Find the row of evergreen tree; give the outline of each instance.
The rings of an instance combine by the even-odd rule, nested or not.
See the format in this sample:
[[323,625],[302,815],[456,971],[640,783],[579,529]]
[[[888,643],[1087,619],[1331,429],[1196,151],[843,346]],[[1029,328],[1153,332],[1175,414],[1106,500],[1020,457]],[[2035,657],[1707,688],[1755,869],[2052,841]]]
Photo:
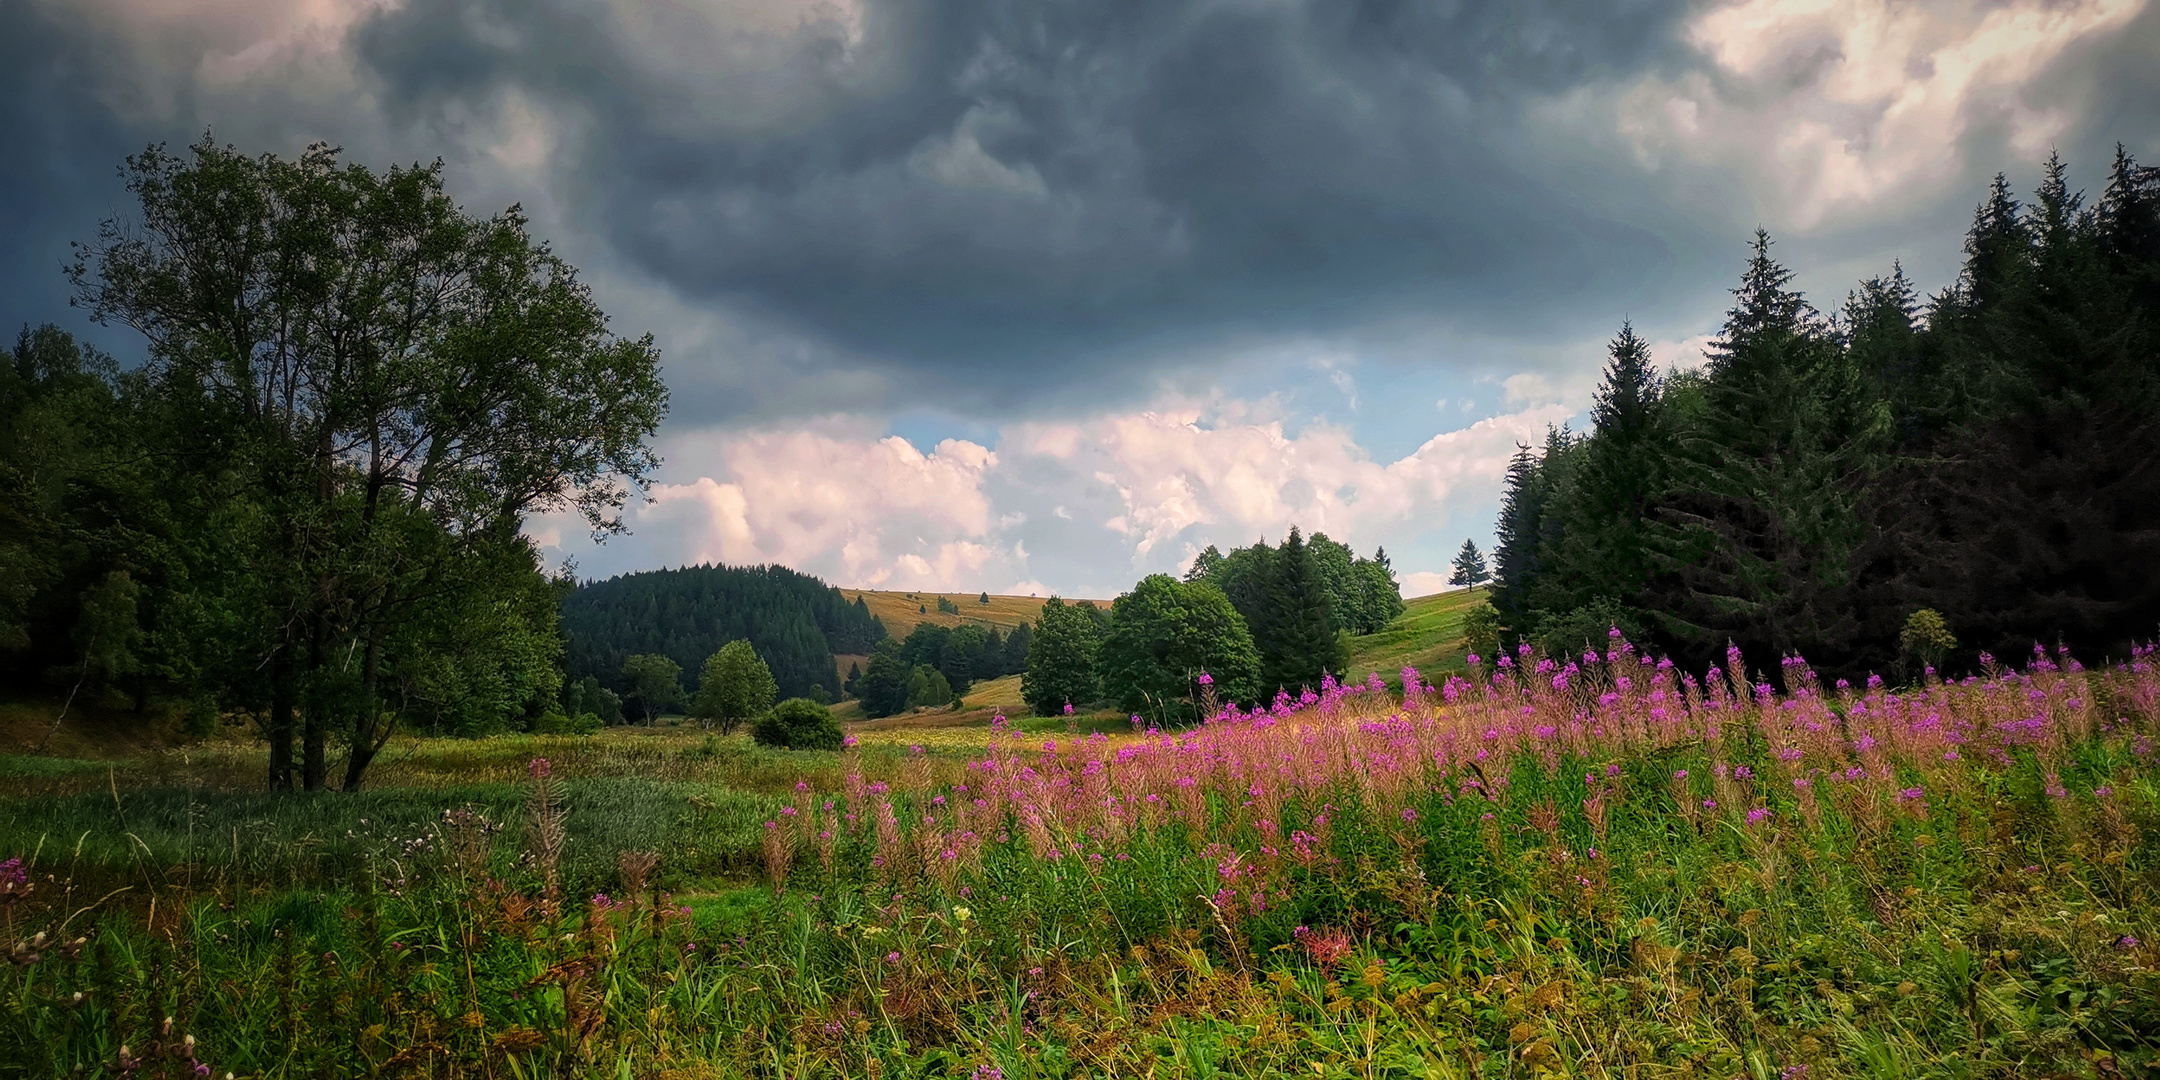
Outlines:
[[1308,541],[1295,526],[1277,546],[1261,542],[1223,554],[1210,545],[1180,580],[1154,574],[1117,600],[1107,612],[1091,604],[1046,603],[1028,657],[1022,695],[1034,712],[1045,715],[1106,700],[1132,711],[1188,718],[1198,697],[1198,677],[1205,672],[1217,700],[1250,703],[1320,685],[1327,676],[1343,673],[1345,634],[1376,632],[1405,608],[1384,549],[1369,559],[1353,557],[1350,549],[1317,532]]
[[839,590],[816,578],[777,565],[740,567],[702,565],[627,574],[578,586],[562,596],[561,623],[568,640],[565,662],[573,683],[588,679],[624,698],[637,696],[624,672],[626,659],[643,655],[667,656],[686,672],[695,672],[726,642],[746,639],[771,671],[781,697],[832,695],[839,689],[834,654],[866,654],[887,638],[886,628],[859,597],[850,603]]
[[[1299,594],[1316,587],[1326,600],[1330,618],[1336,629],[1355,634],[1374,634],[1403,612],[1404,604],[1385,549],[1379,547],[1371,558],[1356,556],[1349,547],[1319,532],[1300,540],[1294,527],[1281,548],[1270,548],[1264,540],[1223,554],[1212,544],[1202,551],[1184,576],[1186,581],[1206,581],[1222,589],[1235,601],[1282,585]],[[1278,552],[1287,553],[1300,546],[1304,553],[1277,558]],[[1239,611],[1257,610],[1256,606],[1240,603]],[[1278,581],[1286,573],[1298,579],[1294,581]]]
[[1559,429],[1512,460],[1499,522],[1493,602],[1510,637],[1538,641],[1555,654],[1578,650],[1614,625],[1703,665],[1737,643],[1755,668],[1776,671],[1781,654],[1801,653],[1822,669],[1854,673],[1903,665],[1900,631],[1918,610],[1938,612],[1961,645],[1953,664],[2059,642],[2090,655],[2121,654],[2160,623],[2160,229],[2160,170],[2139,166],[2119,148],[2104,193],[2092,207],[2069,185],[2063,163],[2051,156],[2032,203],[2021,205],[1998,175],[1967,236],[1957,281],[1923,301],[1899,267],[1861,283],[1827,316],[1797,291],[1760,230],[1723,327],[1700,371],[1657,372],[1641,339],[1625,324],[1613,342],[1587,436]]
[[924,621],[916,626],[904,640],[882,642],[861,669],[851,671],[844,689],[862,701],[866,716],[884,716],[919,707],[946,705],[967,695],[973,683],[1025,671],[1034,636],[1032,627],[1024,621],[1008,635],[1001,635],[995,625],[971,623],[952,628]]

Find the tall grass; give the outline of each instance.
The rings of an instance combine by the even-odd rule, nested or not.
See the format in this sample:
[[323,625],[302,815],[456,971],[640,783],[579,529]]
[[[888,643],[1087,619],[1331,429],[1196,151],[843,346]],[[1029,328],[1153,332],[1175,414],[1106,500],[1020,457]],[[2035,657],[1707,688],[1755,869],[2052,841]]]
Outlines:
[[[2160,1045],[2160,795],[2153,766],[2160,687],[2149,652],[2102,672],[2045,654],[1953,683],[1825,688],[1795,659],[1772,687],[1725,669],[1692,679],[1618,641],[1574,661],[1510,657],[1434,687],[1406,671],[1402,699],[1371,682],[1217,716],[1194,730],[1120,735],[996,730],[988,750],[960,759],[931,747],[784,759],[812,766],[776,795],[746,795],[720,820],[627,813],[619,833],[576,835],[578,818],[639,804],[629,781],[501,779],[471,815],[437,814],[419,834],[291,871],[295,885],[129,914],[50,902],[62,871],[40,854],[6,927],[36,958],[0,972],[0,1068],[102,1076],[168,1066],[264,1075],[889,1075],[1966,1077],[2152,1075]],[[703,857],[722,848],[762,884],[678,900],[665,894],[670,862]],[[539,838],[568,799],[573,827],[558,868]]]

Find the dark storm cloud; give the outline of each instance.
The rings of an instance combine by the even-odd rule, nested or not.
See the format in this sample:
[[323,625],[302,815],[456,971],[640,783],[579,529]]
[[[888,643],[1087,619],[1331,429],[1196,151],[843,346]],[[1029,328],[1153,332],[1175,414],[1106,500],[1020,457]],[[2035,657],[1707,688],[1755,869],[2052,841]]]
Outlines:
[[[1222,363],[1245,343],[1279,356],[1283,340],[1325,340],[1364,357],[1429,357],[1441,342],[1573,343],[1601,338],[1621,316],[1692,310],[1736,268],[1747,229],[1776,212],[1771,154],[1642,157],[1625,115],[1604,106],[1645,81],[1705,78],[1743,128],[1776,124],[1775,103],[1839,56],[1798,47],[1792,73],[1746,81],[1716,69],[1681,28],[1697,9],[1682,3],[878,2],[856,8],[785,0],[708,0],[692,6],[577,0],[412,0],[387,11],[355,4],[307,36],[290,22],[339,5],[220,0],[178,15],[140,0],[22,0],[0,5],[0,319],[66,318],[65,245],[126,204],[113,167],[148,141],[188,142],[208,127],[248,148],[290,153],[321,137],[373,165],[446,156],[459,197],[482,210],[527,197],[543,229],[595,279],[624,329],[661,331],[681,421],[943,404],[1063,408],[1150,393],[1136,372]],[[2149,4],[2128,28],[2083,41],[2027,88],[2036,108],[2074,117],[2062,147],[2088,176],[2113,137],[2155,153],[2160,8]],[[1938,192],[1881,198],[1841,233],[1835,221],[1780,248],[1792,259],[1858,263],[1925,233],[1908,255],[1955,250],[1954,225],[1993,169],[2030,170],[1983,115],[1949,153],[1972,162],[1951,208]],[[256,50],[253,25],[314,46],[232,76]],[[522,123],[541,149],[527,158],[497,152]]]
[[1324,333],[1415,308],[1487,325],[1519,317],[1518,307],[1629,273],[1637,284],[1656,281],[1674,223],[1655,228],[1576,211],[1568,189],[1535,172],[1536,151],[1512,138],[1520,101],[1672,56],[1671,4],[872,4],[855,28],[834,17],[756,36],[702,24],[674,29],[683,51],[757,57],[734,67],[656,58],[615,19],[582,4],[498,6],[467,0],[421,0],[369,24],[357,38],[362,58],[384,77],[391,107],[414,119],[514,87],[581,121],[567,187],[589,203],[620,255],[691,297],[746,305],[932,379],[994,392],[1068,382],[1113,355],[1140,355],[1228,331]]
[[135,343],[122,333],[97,331],[71,315],[67,307],[68,288],[61,270],[70,256],[69,241],[89,238],[98,217],[113,213],[120,192],[114,169],[125,155],[142,148],[141,142],[100,102],[83,92],[105,58],[20,4],[0,7],[0,148],[0,271],[0,334],[11,347],[19,325],[58,321],[124,355]]

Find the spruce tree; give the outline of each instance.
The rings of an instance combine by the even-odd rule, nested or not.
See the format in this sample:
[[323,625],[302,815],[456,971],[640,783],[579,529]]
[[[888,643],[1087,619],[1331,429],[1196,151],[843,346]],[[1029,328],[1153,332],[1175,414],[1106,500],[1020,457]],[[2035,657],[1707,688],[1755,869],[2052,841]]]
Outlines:
[[1304,688],[1317,688],[1325,675],[1342,671],[1342,652],[1327,591],[1319,577],[1309,549],[1295,525],[1272,557],[1271,572],[1263,604],[1271,640],[1260,648],[1262,694],[1286,690],[1294,695]]
[[2050,160],[2032,204],[2008,221],[2014,202],[1999,183],[1975,219],[1953,316],[1928,327],[1956,386],[1970,387],[1971,405],[1928,455],[1916,454],[1898,470],[1899,498],[1886,501],[1888,529],[1897,535],[1892,583],[1904,607],[1937,609],[1970,648],[2001,653],[2020,651],[2033,640],[2114,651],[2151,629],[2151,612],[2160,609],[2160,577],[2149,570],[2160,557],[2160,466],[2160,300],[2152,259],[2136,257],[2157,185],[2122,154],[2096,210],[2087,212],[2058,161]]
[[1449,583],[1458,586],[1475,587],[1488,581],[1491,575],[1484,556],[1471,539],[1466,538],[1454,561]]
[[1887,432],[1886,411],[1868,381],[1856,378],[1830,327],[1799,294],[1787,288],[1793,273],[1770,257],[1770,238],[1761,229],[1721,336],[1713,343],[1701,409],[1680,434],[1670,494],[1659,501],[1648,547],[1656,575],[1651,602],[1663,631],[1692,647],[1696,662],[1708,662],[1729,641],[1738,642],[1762,665],[1808,642],[1837,653],[1850,649],[1859,631],[1850,589],[1853,560],[1865,533],[1855,505]]
[[1498,542],[1494,561],[1494,590],[1490,602],[1500,614],[1507,628],[1517,637],[1533,632],[1529,604],[1530,592],[1540,573],[1539,547],[1543,537],[1543,518],[1548,486],[1541,467],[1541,459],[1528,445],[1520,444],[1507,469],[1500,516],[1496,528]]
[[1551,489],[1544,519],[1560,523],[1557,531],[1548,526],[1543,579],[1530,593],[1540,622],[1595,605],[1609,622],[1616,611],[1632,626],[1644,623],[1637,613],[1650,573],[1645,524],[1652,504],[1665,490],[1673,447],[1671,424],[1665,414],[1661,383],[1645,343],[1626,322],[1608,347],[1608,362],[1593,404],[1594,429],[1588,437],[1558,455],[1570,464],[1564,469],[1547,468]]
[[1983,310],[1993,307],[2021,288],[2032,257],[2033,239],[2029,224],[2005,177],[1999,172],[1993,179],[1988,197],[1977,208],[1965,242],[1966,261],[1957,286],[1962,305],[1970,309]]

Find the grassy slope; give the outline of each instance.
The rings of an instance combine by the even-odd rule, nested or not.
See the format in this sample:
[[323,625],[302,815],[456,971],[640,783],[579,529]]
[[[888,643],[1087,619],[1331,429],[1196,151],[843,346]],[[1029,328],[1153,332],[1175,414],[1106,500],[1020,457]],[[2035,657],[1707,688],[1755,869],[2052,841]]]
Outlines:
[[[972,624],[996,627],[1000,634],[1009,633],[1022,622],[1038,622],[1045,598],[991,594],[988,605],[981,603],[979,594],[841,589],[850,603],[860,596],[873,615],[879,618],[893,638],[905,638],[919,624],[925,622],[951,627]],[[835,654],[836,673],[842,681],[851,665],[867,665],[868,656],[859,654]],[[962,609],[960,615],[937,611],[938,597],[949,598]],[[1017,677],[1013,679],[1012,701],[1018,702]],[[1108,601],[1074,600],[1106,606]]]
[[1488,589],[1477,588],[1453,590],[1407,601],[1405,612],[1379,633],[1351,638],[1347,669],[1350,679],[1359,680],[1376,671],[1385,679],[1396,681],[1403,666],[1413,666],[1429,678],[1440,671],[1463,669],[1465,648],[1462,625],[1467,612],[1487,598]]
[[[863,598],[871,613],[882,620],[889,634],[902,639],[919,623],[929,622],[945,626],[958,626],[972,623],[997,627],[1002,635],[1023,622],[1038,622],[1045,597],[992,595],[987,605],[980,603],[979,594],[881,591],[842,589],[842,593],[851,603],[858,597]],[[960,606],[961,615],[939,612],[936,602],[941,595]],[[1107,606],[1107,601],[1074,601],[1085,602]]]

